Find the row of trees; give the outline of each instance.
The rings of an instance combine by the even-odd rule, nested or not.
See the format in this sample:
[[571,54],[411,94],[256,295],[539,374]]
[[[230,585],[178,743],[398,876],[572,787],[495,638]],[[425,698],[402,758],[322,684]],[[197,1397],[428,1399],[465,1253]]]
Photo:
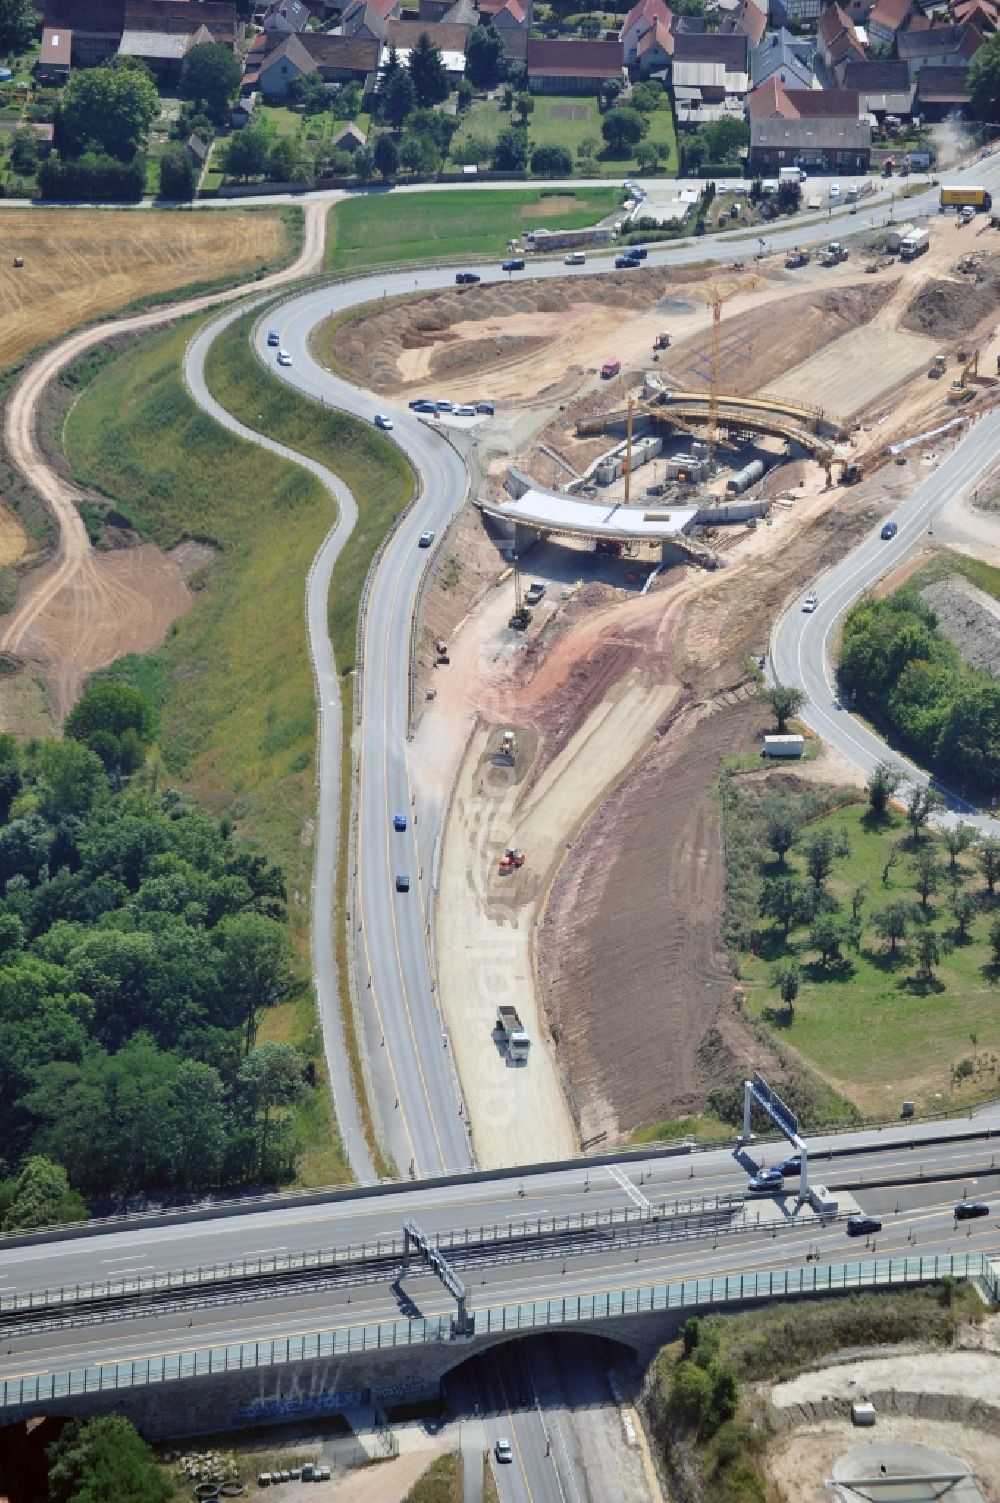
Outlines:
[[65,1169],[69,1188],[91,1197],[169,1186],[178,1189],[281,1178],[294,1167],[295,1146],[288,1110],[313,1083],[312,1067],[287,1045],[257,1042],[262,1012],[289,994],[292,985],[282,872],[235,842],[231,828],[188,806],[174,790],[155,797],[128,786],[155,729],[151,707],[131,686],[106,682],[88,690],[69,717],[63,742],[30,743],[22,750],[9,736],[0,737],[0,1179],[0,1216],[41,1192],[19,1182],[32,1159],[41,1158]]
[[961,784],[984,790],[1000,787],[1000,683],[992,676],[965,663],[955,647],[937,630],[937,617],[916,591],[907,587],[883,599],[866,598],[849,613],[844,624],[840,668],[841,683],[877,722],[887,727],[922,764]]

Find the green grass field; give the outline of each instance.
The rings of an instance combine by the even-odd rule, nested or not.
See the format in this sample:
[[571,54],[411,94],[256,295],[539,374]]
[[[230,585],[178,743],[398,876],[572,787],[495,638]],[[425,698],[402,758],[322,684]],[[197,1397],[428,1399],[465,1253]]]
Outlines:
[[[742,964],[749,1013],[768,1022],[778,1039],[868,1115],[897,1116],[901,1099],[914,1099],[926,1110],[940,1110],[996,1091],[1000,1047],[1000,980],[989,965],[988,930],[1000,906],[1000,892],[991,904],[971,852],[959,857],[962,889],[975,896],[978,907],[966,943],[955,943],[939,962],[931,985],[918,981],[913,942],[894,961],[873,928],[873,915],[895,901],[920,902],[912,882],[909,828],[901,814],[891,815],[885,824],[872,824],[863,801],[810,823],[807,833],[826,827],[849,836],[850,856],[836,861],[829,888],[840,904],[840,917],[850,917],[852,892],[863,884],[867,891],[863,911],[864,932],[859,953],[844,947],[845,969],[824,971],[808,938],[808,926],[793,926],[786,946],[779,928],[767,923],[760,954]],[[790,1022],[768,977],[773,963],[789,955],[799,959],[803,981]],[[946,879],[930,901],[929,923],[946,940],[953,927],[950,905],[951,883]],[[900,858],[883,884],[882,875],[891,847],[901,840]],[[952,1070],[962,1060],[973,1060],[973,1072],[958,1086]],[[788,858],[789,869],[805,878],[803,858],[795,853]],[[932,840],[946,871],[949,859],[940,837]],[[765,878],[781,874],[776,861],[765,866]]]
[[[285,871],[299,983],[292,1000],[267,1015],[260,1036],[291,1041],[322,1060],[309,973],[309,903],[314,805],[315,702],[304,620],[304,580],[313,556],[334,518],[326,491],[307,472],[228,435],[193,406],[179,372],[185,345],[197,326],[189,321],[112,361],[82,393],[67,419],[64,442],[75,475],[126,505],[162,548],[191,537],[211,543],[216,551],[197,581],[198,596],[159,654],[122,665],[159,694],[164,774],[191,792],[205,807],[236,819],[238,833],[280,863]],[[410,494],[411,474],[395,450],[370,430],[337,414],[295,402],[247,356],[237,323],[229,340],[215,346],[209,363],[212,388],[226,405],[250,404],[240,413],[299,448],[317,447],[354,490],[365,519],[355,534],[330,606],[339,662],[353,662],[353,608],[375,537]],[[325,1091],[308,1097],[297,1122],[306,1150],[298,1163],[301,1183],[328,1184],[349,1178]]]
[[[584,96],[537,95],[527,124],[530,149],[545,145],[563,146],[573,154],[575,171],[585,175],[621,176],[638,170],[634,156],[619,157],[610,154],[601,135],[601,116],[596,98]],[[476,102],[462,117],[462,124],[454,139],[453,150],[470,136],[477,135],[494,142],[501,129],[509,127],[512,121],[511,112],[502,110],[498,100]],[[673,110],[668,106],[649,113],[649,131],[646,139],[664,147],[664,156],[661,168],[669,174],[677,174],[679,162]],[[598,152],[592,164],[583,169],[576,159],[577,148],[587,136],[598,142]]]
[[461,190],[420,194],[364,195],[331,206],[328,222],[326,265],[329,270],[356,270],[415,261],[433,261],[443,256],[502,254],[509,240],[532,228],[577,228],[592,225],[614,210],[620,198],[617,188],[590,188],[571,192],[528,189]]

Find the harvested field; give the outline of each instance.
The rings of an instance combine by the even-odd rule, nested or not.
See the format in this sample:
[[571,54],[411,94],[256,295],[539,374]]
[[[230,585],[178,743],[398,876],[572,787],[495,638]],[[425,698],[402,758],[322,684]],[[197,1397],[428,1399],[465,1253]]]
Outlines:
[[928,585],[920,591],[921,598],[935,611],[938,619],[938,629],[958,650],[964,659],[972,665],[1000,678],[1000,603],[961,575],[951,574]]
[[[280,212],[232,210],[189,213],[170,212],[167,226],[164,212],[25,209],[6,210],[3,223],[5,255],[0,266],[0,361],[10,366],[29,350],[101,314],[144,297],[209,280],[238,276],[281,260],[288,250],[288,229]],[[23,257],[24,266],[14,268],[13,255]]]
[[926,368],[936,352],[936,341],[923,336],[899,331],[881,330],[875,339],[870,329],[858,328],[843,336],[826,349],[792,369],[783,377],[769,385],[768,392],[785,400],[818,406],[844,420],[872,404],[915,372]]
[[934,280],[924,285],[907,306],[900,321],[901,328],[940,339],[953,339],[955,335],[971,331],[984,319],[995,314],[1000,301],[1000,257],[993,256],[981,264],[973,277]]

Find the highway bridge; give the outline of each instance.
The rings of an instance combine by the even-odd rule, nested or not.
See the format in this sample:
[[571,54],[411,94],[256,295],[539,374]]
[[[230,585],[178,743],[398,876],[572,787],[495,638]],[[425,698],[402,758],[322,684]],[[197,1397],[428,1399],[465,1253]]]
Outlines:
[[[783,1157],[783,1143],[590,1160],[513,1175],[472,1172],[424,1183],[276,1199],[264,1208],[244,1204],[138,1219],[111,1230],[87,1225],[54,1240],[30,1239],[0,1252],[0,1414],[9,1422],[41,1413],[126,1412],[152,1436],[264,1423],[311,1413],[347,1412],[365,1402],[437,1396],[442,1382],[480,1354],[544,1330],[615,1340],[645,1361],[689,1310],[925,1281],[947,1274],[975,1278],[996,1298],[997,1215],[958,1224],[953,1206],[965,1197],[1000,1197],[1000,1112],[961,1122],[918,1125],[810,1140],[810,1170],[834,1191],[840,1213],[824,1219],[797,1203],[794,1179],[783,1197],[747,1197],[747,1172]],[[847,1238],[845,1215],[857,1206],[883,1219],[883,1231],[868,1242]]]

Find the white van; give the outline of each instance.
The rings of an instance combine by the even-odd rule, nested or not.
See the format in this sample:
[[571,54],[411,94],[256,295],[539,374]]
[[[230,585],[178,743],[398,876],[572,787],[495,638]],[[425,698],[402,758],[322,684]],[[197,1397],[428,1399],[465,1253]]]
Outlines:
[[832,202],[839,201],[841,195],[840,192],[840,188],[838,183],[831,183],[829,190],[829,198]]
[[564,264],[569,265],[581,265],[586,263],[586,256],[584,252],[580,251],[573,251],[566,255],[564,259]]

